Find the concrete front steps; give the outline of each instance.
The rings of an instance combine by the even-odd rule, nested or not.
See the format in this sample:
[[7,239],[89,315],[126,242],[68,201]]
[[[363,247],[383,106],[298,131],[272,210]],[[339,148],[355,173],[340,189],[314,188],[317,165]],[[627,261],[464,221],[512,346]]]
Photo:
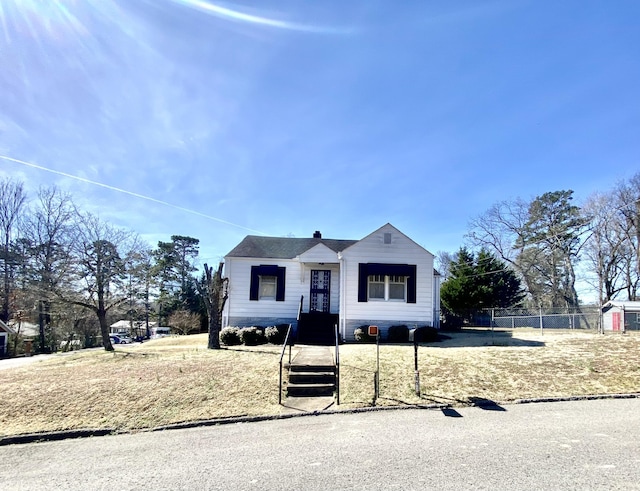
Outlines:
[[287,397],[313,397],[332,396],[336,388],[336,379],[335,366],[311,365],[292,365],[289,368],[287,391]]
[[287,397],[320,397],[333,396],[336,389],[336,368],[331,349],[325,346],[304,346],[294,358],[288,368]]

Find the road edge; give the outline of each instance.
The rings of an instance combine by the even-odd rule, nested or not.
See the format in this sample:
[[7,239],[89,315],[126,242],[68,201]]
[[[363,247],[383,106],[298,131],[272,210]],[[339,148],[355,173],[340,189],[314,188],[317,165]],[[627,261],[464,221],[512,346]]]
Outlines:
[[502,402],[498,402],[482,399],[477,402],[466,404],[441,404],[377,406],[343,409],[330,409],[318,411],[270,415],[232,417],[193,421],[163,425],[155,427],[130,430],[120,430],[113,428],[64,430],[60,431],[23,434],[0,437],[0,446],[45,442],[114,435],[143,433],[242,423],[246,423],[324,415],[358,413],[378,411],[390,411],[423,409],[428,410],[441,409],[457,407],[492,407],[506,405],[576,401],[587,400],[622,399],[629,399],[640,398],[640,393],[606,394],[601,394],[578,396],[568,396],[533,398],[525,398]]

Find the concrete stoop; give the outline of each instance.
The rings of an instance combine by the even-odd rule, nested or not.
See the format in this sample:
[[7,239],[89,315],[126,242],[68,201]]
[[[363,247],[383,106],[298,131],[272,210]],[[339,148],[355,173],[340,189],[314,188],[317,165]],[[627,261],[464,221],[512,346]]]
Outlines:
[[333,405],[336,386],[336,368],[331,348],[323,346],[302,346],[301,349],[288,366],[288,378],[286,390],[287,396],[283,404],[283,412],[315,412],[324,410]]
[[314,413],[327,410],[333,407],[335,403],[335,400],[333,396],[312,397],[295,397],[291,396],[286,398],[283,402],[281,409],[280,414]]

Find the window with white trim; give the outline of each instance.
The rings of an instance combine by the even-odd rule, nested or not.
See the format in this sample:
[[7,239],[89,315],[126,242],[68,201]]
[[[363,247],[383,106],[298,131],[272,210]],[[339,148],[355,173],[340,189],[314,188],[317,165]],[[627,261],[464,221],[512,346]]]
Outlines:
[[277,283],[277,277],[269,275],[259,275],[259,299],[276,299]]
[[371,300],[398,301],[406,301],[406,284],[407,286],[406,276],[396,275],[368,275],[368,299]]
[[280,301],[285,301],[286,268],[275,265],[255,265],[251,267],[251,273],[249,293],[249,300],[253,301],[257,301],[261,299]]
[[385,275],[370,275],[368,278],[369,285],[368,288],[368,298],[372,299],[385,300]]

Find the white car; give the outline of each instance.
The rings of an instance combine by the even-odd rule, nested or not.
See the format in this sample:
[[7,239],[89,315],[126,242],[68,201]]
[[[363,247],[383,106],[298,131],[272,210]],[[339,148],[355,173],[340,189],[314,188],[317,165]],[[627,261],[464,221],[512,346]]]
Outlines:
[[110,335],[110,337],[112,344],[131,344],[133,341],[131,337],[127,335],[119,334],[117,335]]

